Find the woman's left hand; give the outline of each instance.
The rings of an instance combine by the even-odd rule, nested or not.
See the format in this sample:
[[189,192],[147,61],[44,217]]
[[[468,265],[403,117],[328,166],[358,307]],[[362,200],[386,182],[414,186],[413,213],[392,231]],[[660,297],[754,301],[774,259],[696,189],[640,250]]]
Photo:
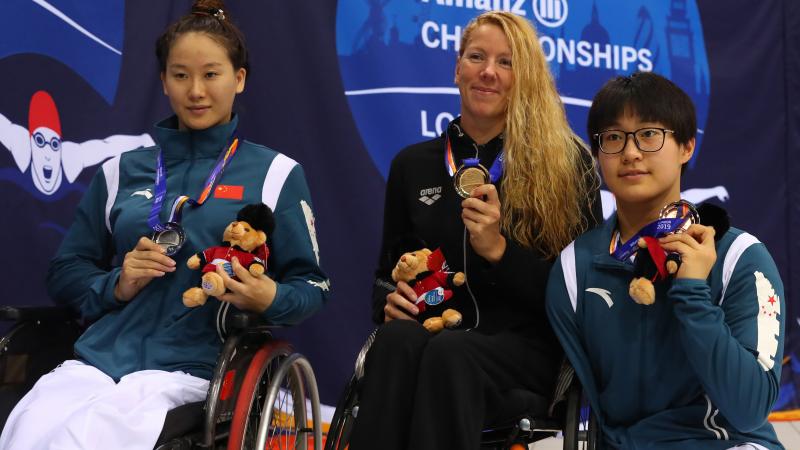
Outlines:
[[277,286],[276,282],[264,274],[257,276],[252,275],[245,267],[240,264],[238,258],[234,257],[231,262],[232,269],[238,280],[231,278],[221,267],[217,267],[216,273],[220,275],[223,279],[226,289],[231,291],[216,298],[222,301],[229,302],[241,310],[246,310],[261,313],[267,310],[271,305],[274,300],[277,290]]
[[470,244],[476,253],[493,264],[499,263],[506,249],[506,241],[500,230],[501,205],[496,188],[493,184],[484,184],[473,189],[471,196],[462,202],[462,219],[469,233]]
[[662,248],[669,252],[678,252],[681,256],[681,264],[675,278],[706,280],[716,260],[715,239],[714,241],[715,232],[714,228],[693,223],[684,233],[668,235],[659,239]]

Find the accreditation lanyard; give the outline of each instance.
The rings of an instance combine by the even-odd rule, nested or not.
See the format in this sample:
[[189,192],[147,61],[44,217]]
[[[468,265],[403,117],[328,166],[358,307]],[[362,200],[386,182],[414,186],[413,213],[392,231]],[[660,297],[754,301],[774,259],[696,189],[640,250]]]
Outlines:
[[[454,156],[452,150],[451,141],[449,137],[449,133],[445,130],[445,165],[449,175],[452,177],[456,172],[458,170],[456,166]],[[504,150],[502,148],[489,169],[490,182],[493,184],[497,182],[501,177],[503,173],[504,155]],[[461,161],[465,167],[479,166],[479,159],[477,158],[467,158]]]
[[[225,168],[234,155],[238,147],[239,140],[234,130],[226,151],[221,152],[214,167],[208,177],[199,198],[195,200],[186,195],[182,195],[176,198],[171,208],[169,222],[180,223],[182,207],[187,203],[196,207],[202,206],[208,198],[221,177]],[[162,151],[160,147],[157,156],[157,163],[155,185],[155,196],[148,220],[148,225],[156,232],[164,231],[166,226],[158,220],[166,193],[166,167],[163,161]]]

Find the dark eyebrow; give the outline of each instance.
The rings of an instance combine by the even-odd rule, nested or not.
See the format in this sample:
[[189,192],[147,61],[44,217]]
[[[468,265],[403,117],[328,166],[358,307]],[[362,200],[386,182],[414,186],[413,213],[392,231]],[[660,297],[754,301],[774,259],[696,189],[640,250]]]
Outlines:
[[[187,69],[188,66],[181,64],[177,63],[173,63],[168,66],[168,68],[173,69]],[[223,65],[221,64],[223,63],[215,62],[211,62],[204,65],[203,68],[215,68]]]

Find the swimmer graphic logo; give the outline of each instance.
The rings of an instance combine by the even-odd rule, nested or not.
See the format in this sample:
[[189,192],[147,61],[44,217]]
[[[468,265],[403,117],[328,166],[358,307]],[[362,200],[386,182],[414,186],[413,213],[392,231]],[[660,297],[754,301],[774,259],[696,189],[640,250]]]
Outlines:
[[[30,167],[30,176],[36,190],[45,196],[53,196],[60,188],[64,179],[72,184],[85,168],[98,164],[107,159],[136,148],[155,145],[152,138],[147,134],[129,136],[125,135],[114,135],[101,139],[94,139],[78,143],[62,139],[61,120],[55,101],[48,92],[41,90],[34,93],[29,104],[28,127],[12,123],[0,111],[0,150],[5,149],[10,152],[20,172],[24,174]],[[7,179],[8,175],[0,175],[0,180]],[[10,177],[10,181],[17,181],[17,177]]]
[[700,18],[695,0],[603,0],[416,0],[339,0],[337,15],[337,49],[344,88],[355,123],[377,169],[386,177],[392,157],[404,146],[438,136],[459,111],[459,93],[453,82],[455,62],[462,32],[469,20],[489,9],[505,10],[528,19],[536,26],[545,55],[549,61],[573,129],[584,133],[587,113],[594,93],[610,78],[639,71],[655,71],[668,77],[688,93],[696,105],[698,116],[697,156],[702,154],[701,145],[708,112],[710,77]]
[[[27,54],[40,55],[64,65],[80,77],[111,106],[116,95],[120,74],[124,36],[125,0],[88,0],[79,2],[59,0],[32,0],[28,1],[12,1],[4,14],[0,15],[0,59]],[[18,104],[19,109],[27,108],[27,122],[12,119],[15,111],[0,110],[0,154],[10,153],[15,167],[0,167],[0,181],[8,181],[25,189],[41,201],[53,202],[61,199],[65,192],[75,188],[76,178],[86,169],[129,150],[154,144],[149,135],[112,135],[76,142],[70,139],[72,129],[62,129],[62,117],[57,99],[46,90],[40,89],[32,92],[28,105]],[[72,104],[65,107],[69,119]],[[50,73],[45,69],[36,67],[44,73]],[[62,81],[54,78],[53,83]]]

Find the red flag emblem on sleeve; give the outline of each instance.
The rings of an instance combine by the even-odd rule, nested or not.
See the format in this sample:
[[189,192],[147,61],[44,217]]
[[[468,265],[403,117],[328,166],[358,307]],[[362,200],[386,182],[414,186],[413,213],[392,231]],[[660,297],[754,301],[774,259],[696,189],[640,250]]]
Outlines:
[[225,185],[218,185],[214,192],[214,198],[225,199],[238,200],[242,200],[244,191],[243,186]]

